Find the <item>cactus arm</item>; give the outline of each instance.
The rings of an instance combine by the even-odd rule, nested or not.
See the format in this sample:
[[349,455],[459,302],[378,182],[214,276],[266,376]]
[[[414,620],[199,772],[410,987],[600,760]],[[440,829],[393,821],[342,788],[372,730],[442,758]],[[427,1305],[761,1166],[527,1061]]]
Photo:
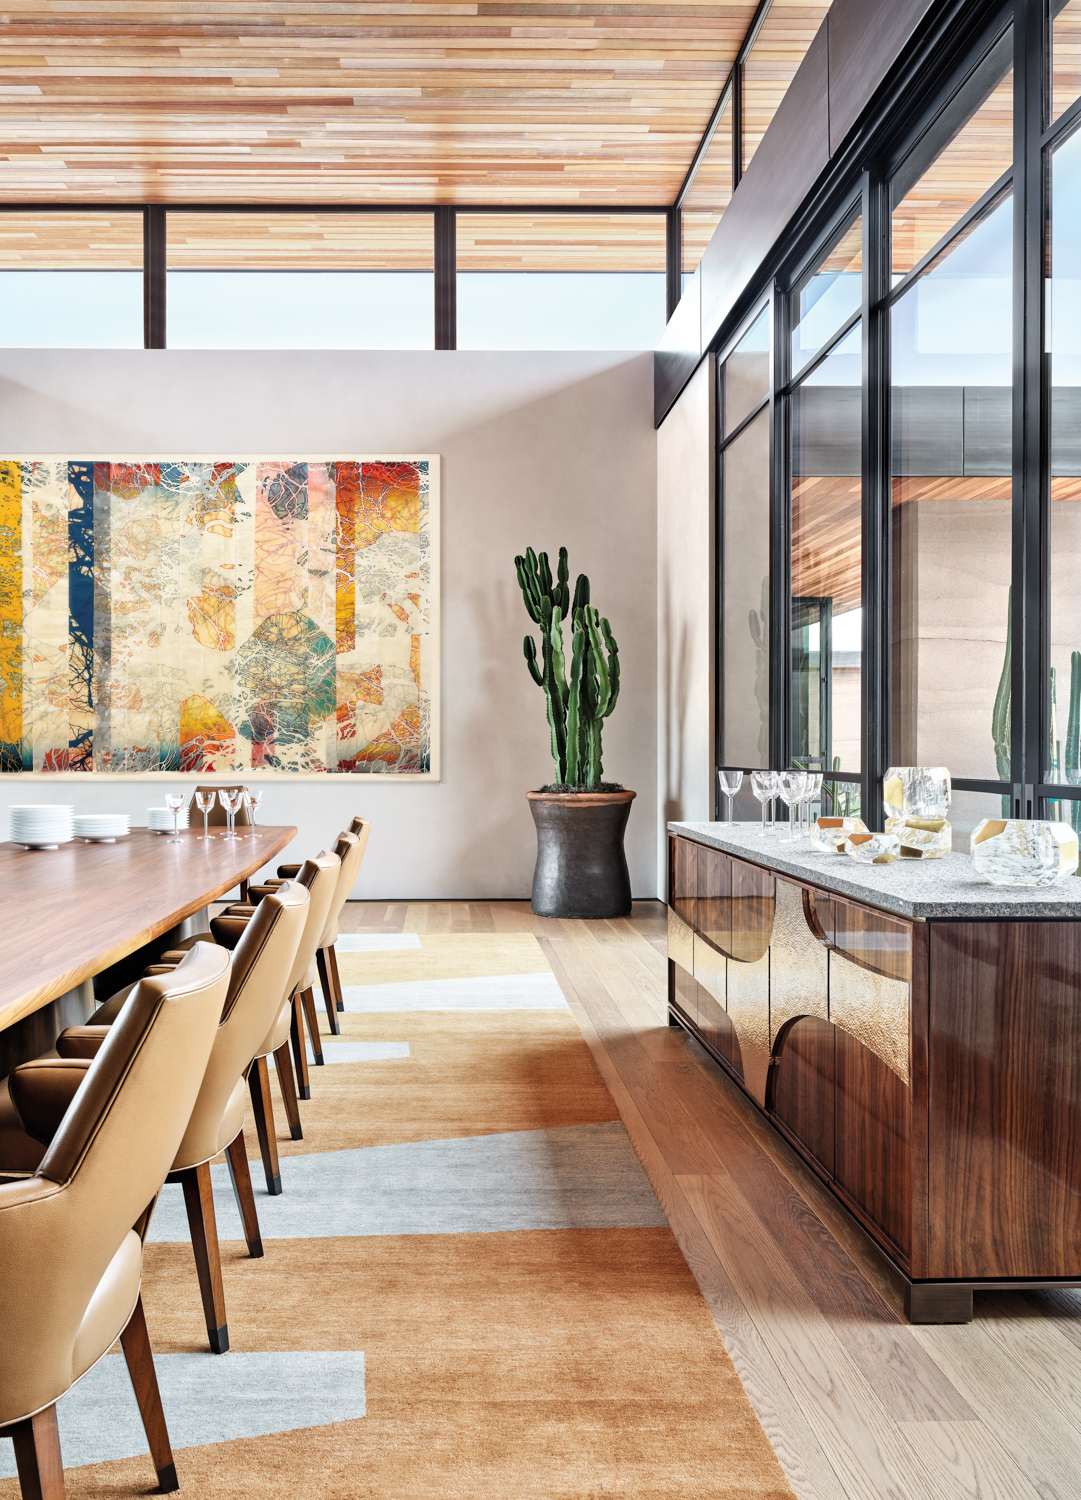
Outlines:
[[524,601],[527,612],[534,623],[539,623],[539,601],[534,593],[526,567],[525,559],[520,556],[516,556],[515,561],[517,580],[522,591]]
[[524,655],[532,678],[537,685],[543,687],[544,683],[543,673],[537,661],[535,642],[532,637],[527,635],[524,639],[523,645]]
[[618,700],[620,685],[620,666],[617,646],[607,618],[601,617],[600,627],[608,654],[608,673],[610,681],[610,689],[608,702],[603,714],[605,718],[610,716]]
[[576,582],[572,611],[572,616],[576,618],[580,609],[589,606],[590,598],[590,586],[588,576],[580,574]]
[[557,693],[560,713],[565,724],[566,718],[568,696],[562,627],[562,613],[558,604],[553,610],[550,634],[552,653],[553,682]]
[[1071,666],[1068,719],[1064,758],[1065,780],[1071,784],[1077,784],[1078,772],[1081,767],[1081,652],[1071,652]]
[[586,615],[592,659],[598,682],[597,707],[597,716],[600,720],[607,715],[611,692],[611,681],[608,663],[599,625],[599,618],[597,609],[591,609]]
[[1008,780],[1011,774],[1011,678],[1012,654],[1012,584],[1008,594],[1007,632],[1003,667],[993,709],[992,730],[999,779]]
[[556,600],[565,619],[570,608],[568,552],[566,547],[560,547],[557,568],[557,584],[558,596]]
[[542,592],[555,602],[552,591],[552,576],[547,552],[540,552],[538,562],[538,575]]
[[582,631],[575,629],[572,640],[572,659],[568,702],[566,771],[567,785],[581,785],[581,729],[582,685],[585,637]]

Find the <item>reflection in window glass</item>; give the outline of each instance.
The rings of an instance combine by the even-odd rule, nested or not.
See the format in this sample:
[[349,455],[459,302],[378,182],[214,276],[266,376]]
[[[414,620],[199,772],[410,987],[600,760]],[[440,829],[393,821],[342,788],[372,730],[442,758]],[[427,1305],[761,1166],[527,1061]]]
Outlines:
[[822,349],[849,318],[859,311],[862,297],[862,217],[858,216],[844,233],[834,248],[821,264],[803,278],[796,288],[793,302],[792,373],[796,374]]
[[1011,321],[1012,199],[1006,197],[966,235],[961,235],[892,309],[892,530],[893,536],[892,761],[903,764],[948,764],[955,776],[1010,779],[1007,621],[1012,560],[1012,450]]
[[1081,0],[1052,0],[1051,10],[1053,18],[1051,35],[1052,55],[1051,78],[1051,96],[1049,102],[1049,118],[1052,123],[1081,95]]
[[167,220],[167,341],[170,347],[200,348],[429,349],[434,345],[434,234],[430,214],[170,213]]
[[732,105],[730,97],[721,114],[712,137],[683,203],[681,232],[682,244],[682,269],[685,274],[693,274],[711,237],[731,199],[733,170]]
[[722,366],[721,381],[723,434],[727,436],[770,394],[770,346],[769,313],[768,307],[761,314]]
[[1051,164],[1050,278],[1047,289],[1047,335],[1051,374],[1050,629],[1050,724],[1047,779],[1081,786],[1081,595],[1077,583],[1081,566],[1081,133],[1075,133],[1056,149]]
[[459,213],[457,220],[457,345],[461,349],[650,349],[659,341],[666,323],[666,227],[664,214],[529,215]]
[[[892,269],[895,281],[916,266],[950,231],[1011,166],[1013,153],[1013,77],[1009,67],[1009,32],[966,85],[896,175],[893,183],[892,244]],[[967,103],[973,112],[958,119],[958,114]]]
[[[996,793],[957,790],[954,786],[949,815],[952,833],[952,846],[954,851],[964,854],[971,854],[971,836],[977,826],[986,818],[1012,817],[1012,801],[1010,796]],[[1047,816],[1055,816],[1049,812]]]
[[722,721],[722,755],[727,765],[750,767],[769,765],[769,582],[770,564],[769,453],[769,412],[767,407],[724,450],[722,461],[723,568]]
[[5,347],[94,348],[141,348],[143,344],[143,219],[140,211],[113,213],[56,211],[47,213],[7,212],[0,214],[0,345]]
[[744,64],[743,75],[743,137],[742,158],[744,170],[750,162],[819,28],[829,8],[828,0],[772,0],[768,13]]
[[791,758],[817,771],[859,771],[861,758],[862,610],[862,462],[861,325],[857,325],[791,397]]

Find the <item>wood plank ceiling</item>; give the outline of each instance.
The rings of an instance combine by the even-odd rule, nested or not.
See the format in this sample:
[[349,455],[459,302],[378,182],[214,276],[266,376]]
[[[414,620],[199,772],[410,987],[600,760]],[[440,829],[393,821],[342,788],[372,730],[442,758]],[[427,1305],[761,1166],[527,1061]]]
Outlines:
[[[754,1],[651,0],[647,3],[570,3],[566,0],[481,0],[468,4],[402,0],[231,0],[147,5],[144,0],[6,0],[0,41],[0,201],[391,203],[609,205],[671,204],[754,13]],[[803,0],[785,0],[789,15]]]

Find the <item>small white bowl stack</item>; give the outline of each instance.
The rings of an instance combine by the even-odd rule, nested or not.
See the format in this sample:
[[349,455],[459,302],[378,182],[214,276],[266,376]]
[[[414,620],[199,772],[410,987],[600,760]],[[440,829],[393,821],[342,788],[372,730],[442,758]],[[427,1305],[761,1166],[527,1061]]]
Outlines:
[[[161,833],[172,833],[174,826],[174,815],[171,809],[164,807],[152,807],[147,809],[147,826],[150,831]],[[186,807],[179,810],[177,817],[177,829],[183,830],[188,828],[188,815]]]
[[30,849],[55,849],[61,844],[71,842],[73,835],[73,807],[58,805],[20,805],[9,808],[9,825],[11,841]]
[[77,814],[74,819],[74,835],[88,842],[114,842],[118,838],[127,836],[130,832],[130,820],[127,814]]

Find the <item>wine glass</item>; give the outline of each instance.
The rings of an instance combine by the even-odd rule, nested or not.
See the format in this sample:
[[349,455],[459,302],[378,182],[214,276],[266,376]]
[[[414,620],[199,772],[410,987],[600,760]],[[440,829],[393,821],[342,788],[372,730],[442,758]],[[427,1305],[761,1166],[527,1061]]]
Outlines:
[[768,803],[770,810],[772,824],[772,815],[773,805],[778,792],[778,780],[776,771],[753,771],[751,778],[752,791],[762,808],[762,816],[760,829],[760,835],[765,836],[767,831],[766,816]]
[[732,801],[734,796],[739,790],[742,783],[743,771],[721,770],[718,773],[719,786],[726,799],[726,816],[724,821],[728,824],[733,823],[732,810]]
[[812,829],[812,804],[815,800],[820,798],[823,779],[822,773],[806,773],[807,787],[804,798],[807,809],[807,831],[809,836]]
[[798,841],[800,835],[795,829],[795,825],[792,815],[793,808],[797,808],[803,796],[805,784],[805,773],[793,769],[779,773],[779,790],[781,798],[789,811],[789,832],[786,842]]
[[245,788],[243,792],[243,800],[251,818],[250,837],[257,837],[263,836],[256,829],[256,813],[263,799],[263,789],[251,789]]
[[167,841],[172,842],[180,842],[178,825],[179,811],[184,805],[185,799],[184,794],[165,794],[165,806],[172,811],[174,828],[173,833]]
[[202,812],[204,819],[204,834],[198,837],[198,841],[208,841],[212,836],[208,832],[208,816],[214,805],[217,796],[213,789],[208,790],[198,790],[195,795],[196,807]]
[[223,837],[227,839],[237,839],[234,829],[234,823],[235,815],[240,805],[242,794],[241,789],[218,788],[218,795],[220,804],[227,814],[227,832]]

